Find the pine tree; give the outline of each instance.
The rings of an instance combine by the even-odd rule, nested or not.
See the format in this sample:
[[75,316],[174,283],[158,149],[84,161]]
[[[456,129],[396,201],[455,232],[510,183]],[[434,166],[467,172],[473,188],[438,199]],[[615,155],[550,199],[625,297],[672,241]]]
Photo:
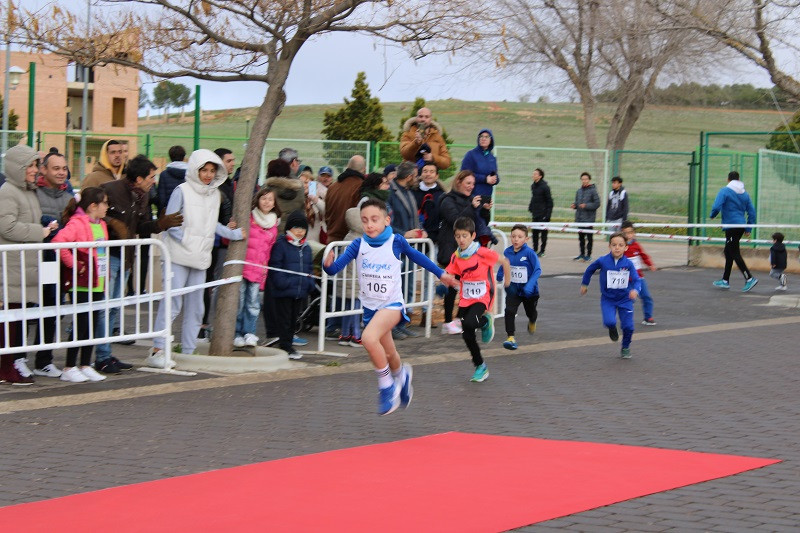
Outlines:
[[[345,98],[343,107],[333,112],[326,111],[324,115],[322,133],[325,139],[332,140],[353,140],[377,142],[391,141],[391,134],[383,122],[383,107],[378,98],[371,96],[364,72],[359,72],[355,81],[350,100]],[[351,156],[362,151],[362,146],[357,144],[350,145],[337,143],[325,143],[326,157],[331,165],[338,168],[343,168]]]
[[[8,114],[8,120],[9,130],[15,130],[17,129],[19,117],[14,111],[13,109],[9,109]],[[0,94],[0,110],[3,106],[3,98]]]

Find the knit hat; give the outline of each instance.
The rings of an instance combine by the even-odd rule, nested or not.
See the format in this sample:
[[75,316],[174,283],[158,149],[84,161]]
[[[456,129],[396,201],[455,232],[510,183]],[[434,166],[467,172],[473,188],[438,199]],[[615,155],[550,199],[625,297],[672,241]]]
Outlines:
[[390,173],[396,171],[397,167],[395,164],[389,164],[387,165],[386,165],[383,171],[383,176],[387,176]]
[[308,222],[304,213],[300,210],[296,210],[291,213],[288,217],[285,227],[286,230],[290,230],[293,228],[302,228],[308,231]]

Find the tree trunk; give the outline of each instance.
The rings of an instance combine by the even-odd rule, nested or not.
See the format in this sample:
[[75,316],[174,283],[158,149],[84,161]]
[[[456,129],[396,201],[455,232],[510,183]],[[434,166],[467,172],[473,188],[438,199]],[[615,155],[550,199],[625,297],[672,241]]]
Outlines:
[[[263,148],[272,125],[284,106],[286,98],[283,88],[287,78],[292,59],[270,60],[270,66],[275,65],[274,75],[270,77],[268,90],[256,116],[243,160],[240,176],[234,196],[233,218],[239,226],[249,229],[249,224],[252,198],[258,175]],[[215,315],[213,319],[213,334],[209,354],[228,357],[232,352],[239,298],[239,283],[231,283],[219,286]],[[247,241],[230,241],[226,260],[244,260],[246,255]],[[223,272],[223,278],[241,275],[243,264],[225,265]]]

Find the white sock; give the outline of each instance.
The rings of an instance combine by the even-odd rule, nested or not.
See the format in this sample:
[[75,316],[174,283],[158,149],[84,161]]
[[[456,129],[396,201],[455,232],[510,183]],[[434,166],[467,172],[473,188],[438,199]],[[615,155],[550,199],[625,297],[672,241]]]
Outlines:
[[392,386],[394,382],[394,379],[387,364],[383,369],[376,369],[375,371],[378,375],[378,384],[380,389],[383,389]]

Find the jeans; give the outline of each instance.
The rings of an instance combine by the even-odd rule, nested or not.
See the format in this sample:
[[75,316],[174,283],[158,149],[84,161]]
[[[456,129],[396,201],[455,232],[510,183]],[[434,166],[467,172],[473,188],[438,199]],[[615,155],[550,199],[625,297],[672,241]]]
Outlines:
[[[108,276],[107,281],[109,284],[109,299],[113,299],[120,298],[122,294],[122,288],[127,287],[127,283],[130,272],[125,268],[123,277],[121,274],[122,266],[119,256],[109,255]],[[109,322],[108,331],[111,335],[118,326],[121,306],[112,306],[108,312]],[[111,356],[111,343],[105,343],[97,346],[95,350],[96,354],[96,361],[107,361]],[[97,336],[105,336],[105,328],[106,312],[99,312],[96,327]]]
[[239,301],[236,324],[236,337],[242,337],[248,333],[255,334],[256,330],[256,323],[261,310],[260,287],[260,283],[243,280],[240,284]]

